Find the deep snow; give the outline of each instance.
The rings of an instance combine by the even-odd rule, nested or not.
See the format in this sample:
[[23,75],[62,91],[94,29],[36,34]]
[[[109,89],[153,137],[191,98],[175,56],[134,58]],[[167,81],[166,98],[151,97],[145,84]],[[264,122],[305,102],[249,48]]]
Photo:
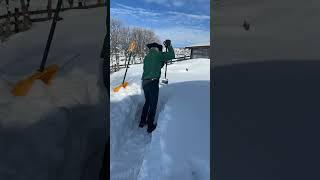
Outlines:
[[35,72],[39,67],[46,41],[50,30],[51,22],[35,23],[31,30],[11,36],[5,43],[0,44],[0,52],[1,56],[0,63],[0,137],[0,179],[82,179],[98,179],[99,171],[102,164],[106,129],[105,117],[106,105],[106,89],[103,88],[100,70],[102,61],[99,57],[105,34],[105,22],[106,14],[105,7],[87,10],[74,10],[60,13],[64,20],[58,22],[56,28],[47,62],[47,64],[57,63],[61,66],[68,61],[59,71],[51,86],[47,87],[41,81],[36,81],[29,93],[26,97],[15,97],[10,94],[13,84]]
[[[110,124],[111,150],[110,152],[111,180],[121,179],[158,180],[167,179],[209,179],[210,175],[210,146],[209,142],[210,138],[210,70],[210,59],[193,59],[182,62],[177,62],[168,66],[168,72],[167,77],[169,80],[169,85],[160,85],[160,92],[156,117],[157,121],[157,128],[151,135],[147,133],[145,129],[138,128],[138,125],[144,100],[143,92],[141,88],[141,77],[143,65],[130,65],[126,79],[130,85],[116,94],[110,90],[110,113],[111,111]],[[123,77],[124,69],[111,75],[111,89],[120,84]]]

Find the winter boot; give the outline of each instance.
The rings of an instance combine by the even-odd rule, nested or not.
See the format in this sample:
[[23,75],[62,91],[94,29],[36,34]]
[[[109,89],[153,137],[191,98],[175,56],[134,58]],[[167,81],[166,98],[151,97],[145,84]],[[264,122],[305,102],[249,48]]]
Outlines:
[[140,121],[139,126],[141,128],[143,128],[146,124],[146,122],[144,121]]
[[148,125],[147,132],[149,133],[153,132],[156,128],[156,125],[152,124],[153,125]]

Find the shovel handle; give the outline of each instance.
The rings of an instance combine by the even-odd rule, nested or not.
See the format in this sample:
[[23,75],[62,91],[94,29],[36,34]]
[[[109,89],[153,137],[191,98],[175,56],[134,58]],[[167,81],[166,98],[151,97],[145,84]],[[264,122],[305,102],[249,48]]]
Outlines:
[[127,61],[127,64],[125,60],[126,69],[125,73],[122,84],[126,83],[125,82],[126,75],[127,73],[128,67],[132,54],[132,52],[130,52],[129,57]]
[[[165,74],[165,78],[166,80],[167,68],[167,61],[166,61]],[[166,52],[168,52],[168,48],[166,46]]]
[[45,66],[47,58],[50,48],[51,43],[54,33],[54,32],[56,25],[59,12],[61,8],[62,2],[62,0],[58,0],[58,1],[55,14],[54,15],[54,16],[51,27],[49,35],[45,49],[42,60],[41,62],[39,71],[42,72],[44,71]]

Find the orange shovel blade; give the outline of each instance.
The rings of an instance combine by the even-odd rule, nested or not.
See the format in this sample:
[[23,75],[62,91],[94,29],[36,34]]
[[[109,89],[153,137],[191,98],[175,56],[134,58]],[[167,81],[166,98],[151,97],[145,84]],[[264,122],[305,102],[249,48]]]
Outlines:
[[12,91],[11,90],[12,95],[17,96],[25,96],[31,88],[33,84],[33,83],[36,79],[32,76],[30,77],[29,77],[25,79],[18,82],[15,86]]
[[55,64],[51,65],[46,68],[45,69],[42,73],[40,77],[38,78],[41,79],[46,85],[50,85],[52,81],[52,80],[56,74],[59,68],[59,66]]
[[11,92],[14,96],[23,96],[27,95],[27,94],[31,88],[35,80],[39,79],[43,81],[45,84],[50,85],[51,81],[58,70],[58,65],[53,64],[44,69],[44,71],[42,72],[36,72],[32,75],[29,77],[25,79],[20,81],[16,84]]
[[114,92],[119,92],[122,87],[125,88],[128,86],[128,82],[126,82],[114,88]]

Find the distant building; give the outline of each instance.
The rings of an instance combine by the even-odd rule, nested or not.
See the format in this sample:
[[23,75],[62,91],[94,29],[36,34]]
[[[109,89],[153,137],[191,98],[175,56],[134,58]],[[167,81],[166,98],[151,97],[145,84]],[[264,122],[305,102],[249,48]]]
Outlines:
[[210,43],[204,43],[202,44],[197,44],[185,47],[186,48],[191,50],[190,58],[192,59],[195,58],[209,58],[209,53]]

